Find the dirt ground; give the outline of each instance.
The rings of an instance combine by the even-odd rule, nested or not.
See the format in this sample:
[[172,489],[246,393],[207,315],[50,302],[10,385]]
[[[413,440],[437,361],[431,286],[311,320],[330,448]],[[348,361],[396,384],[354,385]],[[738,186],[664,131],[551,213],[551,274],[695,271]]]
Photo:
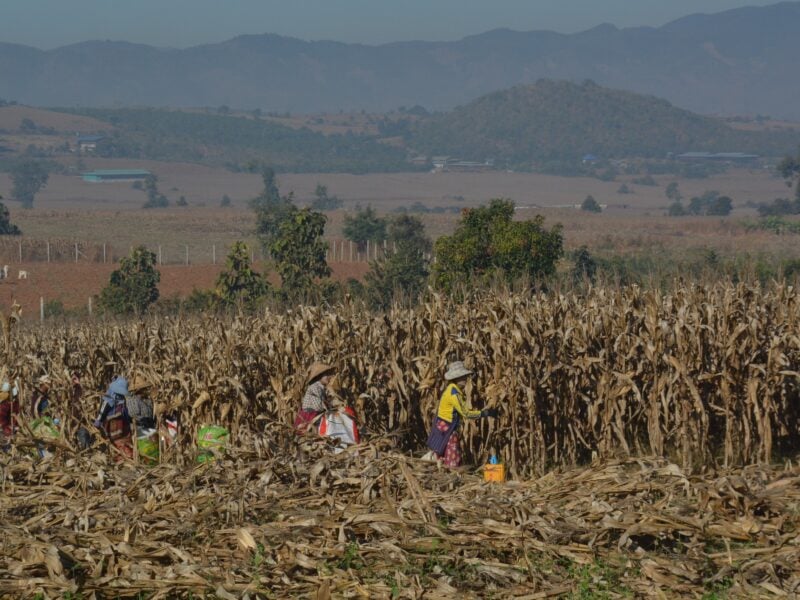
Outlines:
[[[0,280],[0,306],[9,307],[15,300],[22,306],[24,318],[29,319],[39,319],[41,299],[45,302],[60,301],[66,309],[88,309],[89,298],[97,295],[108,283],[110,274],[118,265],[90,263],[37,263],[14,265],[10,279]],[[213,288],[223,265],[202,264],[198,265],[163,265],[159,267],[161,278],[159,290],[162,299],[178,296],[187,297],[194,289],[205,290]],[[344,281],[350,278],[362,279],[368,268],[367,263],[341,263],[335,262],[331,264],[333,280]],[[28,279],[17,280],[18,270],[26,270]],[[273,272],[268,277],[273,284],[279,284],[279,279]],[[265,264],[258,262],[255,266],[258,271],[263,271]]]

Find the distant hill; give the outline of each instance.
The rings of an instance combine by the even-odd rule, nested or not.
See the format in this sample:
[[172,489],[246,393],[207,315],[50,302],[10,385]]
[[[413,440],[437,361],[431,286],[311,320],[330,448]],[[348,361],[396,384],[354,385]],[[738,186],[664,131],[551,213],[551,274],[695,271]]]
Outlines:
[[435,110],[448,109],[494,91],[547,78],[580,81],[591,79],[600,85],[663,97],[678,106],[703,114],[762,115],[800,120],[800,77],[796,77],[800,42],[800,2],[785,2],[766,7],[738,9],[711,15],[692,15],[658,28],[643,27],[620,29],[607,24],[571,36],[544,31],[519,32],[499,29],[453,42],[407,42],[373,46],[327,42],[308,42],[269,34],[243,36],[224,42],[180,50],[158,48],[122,42],[92,41],[47,51],[11,44],[0,44],[0,94],[6,98],[38,106],[227,106],[268,111],[312,112],[363,109],[382,112],[400,106],[422,105]]
[[637,157],[662,158],[669,153],[677,154],[689,151],[740,152],[777,156],[793,152],[800,143],[800,131],[790,130],[781,132],[747,131],[733,129],[717,118],[701,116],[675,107],[663,99],[605,88],[591,82],[580,84],[561,81],[542,80],[533,85],[519,86],[484,96],[463,107],[419,122],[408,136],[409,144],[418,152],[430,155],[449,155],[472,160],[491,158],[513,166],[526,166],[537,161],[577,161],[587,153],[607,158]]
[[97,144],[97,154],[104,157],[197,162],[240,168],[264,162],[281,171],[307,172],[311,171],[334,172],[388,172],[413,169],[406,159],[406,152],[403,148],[383,143],[373,136],[353,134],[324,134],[305,128],[293,128],[265,119],[166,109],[120,109],[83,108],[71,109],[71,113],[110,124],[106,139]]

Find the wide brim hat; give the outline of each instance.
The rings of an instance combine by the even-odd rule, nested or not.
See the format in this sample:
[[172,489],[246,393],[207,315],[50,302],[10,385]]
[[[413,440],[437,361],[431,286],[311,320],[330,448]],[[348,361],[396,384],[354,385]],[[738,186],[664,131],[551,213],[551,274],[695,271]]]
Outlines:
[[144,377],[140,375],[134,375],[128,385],[128,390],[131,392],[135,392],[144,390],[152,387],[152,383]]
[[118,377],[113,380],[109,386],[108,391],[108,395],[115,394],[125,396],[129,395],[128,383],[127,379],[123,377]]
[[313,382],[323,376],[327,374],[331,373],[335,371],[334,367],[325,363],[315,362],[310,366],[308,373],[307,380],[309,384]]
[[462,378],[473,374],[473,371],[466,368],[462,361],[454,361],[449,364],[446,372],[444,376],[446,380],[450,381]]

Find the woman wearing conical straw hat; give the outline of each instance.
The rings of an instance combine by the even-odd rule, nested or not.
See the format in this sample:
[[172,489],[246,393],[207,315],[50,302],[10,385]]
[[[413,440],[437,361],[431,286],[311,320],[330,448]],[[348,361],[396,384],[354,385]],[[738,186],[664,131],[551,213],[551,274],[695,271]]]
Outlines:
[[465,367],[462,361],[456,361],[449,364],[444,377],[449,382],[440,399],[436,416],[433,422],[427,445],[446,466],[453,468],[460,467],[462,457],[459,437],[457,431],[462,419],[476,419],[484,417],[497,417],[497,409],[473,410],[466,406],[464,394],[459,385],[463,385],[473,372]]
[[310,366],[307,378],[307,387],[297,416],[294,425],[298,433],[304,433],[314,420],[320,415],[331,408],[327,393],[327,387],[335,370],[333,366],[322,363],[316,362]]

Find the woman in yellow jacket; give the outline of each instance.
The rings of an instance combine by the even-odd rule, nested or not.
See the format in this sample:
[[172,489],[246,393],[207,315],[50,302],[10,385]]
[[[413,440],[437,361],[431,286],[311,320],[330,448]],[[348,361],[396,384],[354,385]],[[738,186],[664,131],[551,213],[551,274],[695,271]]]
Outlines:
[[498,412],[494,409],[474,410],[467,407],[464,395],[458,384],[464,382],[473,372],[467,369],[460,360],[449,364],[444,378],[449,382],[440,399],[436,416],[433,422],[427,445],[439,458],[447,466],[453,468],[461,466],[461,449],[457,430],[462,419],[476,419],[484,417],[496,417]]

